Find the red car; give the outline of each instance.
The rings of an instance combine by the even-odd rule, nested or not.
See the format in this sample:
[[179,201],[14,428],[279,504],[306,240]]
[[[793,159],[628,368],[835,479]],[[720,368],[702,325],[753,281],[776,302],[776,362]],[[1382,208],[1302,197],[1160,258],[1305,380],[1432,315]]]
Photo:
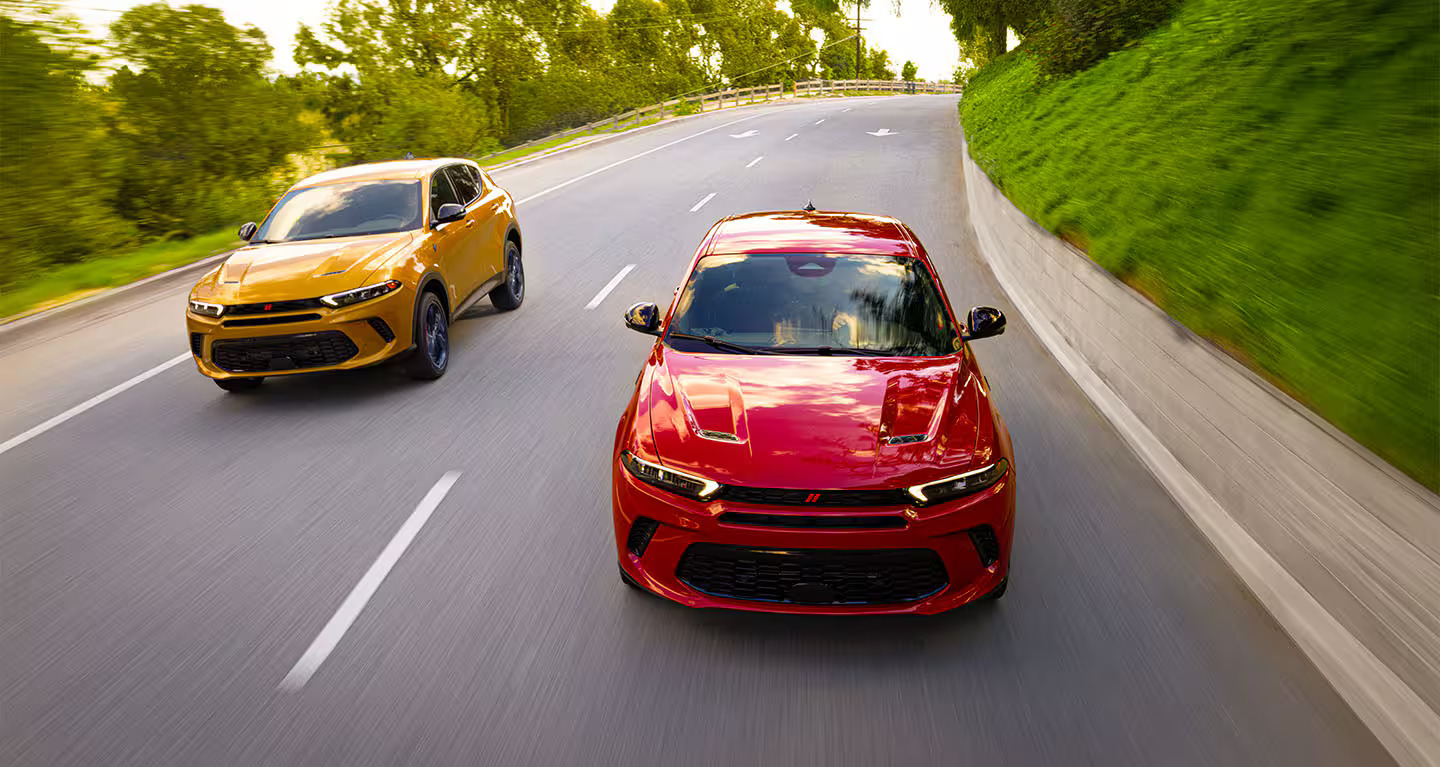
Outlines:
[[911,229],[894,218],[851,213],[806,211],[758,213],[721,220],[706,235],[664,321],[655,303],[637,303],[626,312],[626,326],[657,337],[616,433],[612,487],[614,526],[621,576],[632,586],[689,606],[819,614],[938,613],[976,600],[1000,598],[1007,586],[1015,506],[1015,470],[1010,438],[967,341],[1003,333],[1006,318],[993,307],[972,308],[966,326],[957,322],[926,253]]

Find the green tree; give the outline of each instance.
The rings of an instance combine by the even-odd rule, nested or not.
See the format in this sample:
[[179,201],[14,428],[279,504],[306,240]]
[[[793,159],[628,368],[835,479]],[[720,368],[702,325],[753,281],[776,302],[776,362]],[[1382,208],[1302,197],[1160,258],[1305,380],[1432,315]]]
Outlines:
[[1013,29],[1022,37],[1026,36],[1048,17],[1052,9],[1051,0],[937,0],[939,6],[951,16],[952,29],[960,45],[961,59],[968,59],[979,66],[1005,53],[1007,49],[1008,30]]
[[350,161],[365,162],[399,158],[410,152],[417,157],[482,154],[497,150],[500,144],[487,133],[487,109],[482,99],[467,90],[454,87],[451,79],[442,75],[401,72],[373,73],[360,88],[342,91],[350,98],[352,107],[344,119],[332,128],[336,137],[348,147]]
[[0,288],[23,280],[27,274],[50,263],[79,261],[98,251],[109,250],[133,237],[133,230],[112,211],[119,170],[101,116],[106,106],[99,91],[86,83],[86,75],[94,69],[97,60],[77,25],[36,13],[28,21],[11,16],[8,3],[0,17],[0,145]]
[[865,68],[868,79],[891,80],[896,79],[896,74],[890,66],[889,55],[887,51],[878,49],[868,49],[867,54],[867,60]]
[[259,29],[229,26],[218,9],[195,5],[174,8],[159,2],[128,9],[110,28],[115,52],[126,63],[111,77],[110,88],[117,107],[110,123],[127,165],[119,193],[118,210],[150,234],[192,233],[231,223],[264,206],[283,177],[287,155],[305,148],[316,135],[299,120],[301,102],[294,90],[264,77],[271,50]]
[[917,73],[917,65],[912,61],[908,60],[903,63],[901,74],[901,80],[908,82],[915,82]]

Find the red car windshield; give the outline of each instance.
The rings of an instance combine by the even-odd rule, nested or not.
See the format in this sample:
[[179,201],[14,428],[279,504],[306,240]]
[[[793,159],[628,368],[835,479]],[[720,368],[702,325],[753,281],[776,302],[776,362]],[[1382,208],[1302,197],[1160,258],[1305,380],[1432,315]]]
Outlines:
[[[699,261],[677,302],[669,333],[699,336],[770,352],[805,354],[870,354],[890,356],[942,356],[954,353],[961,345],[951,317],[926,267],[916,258],[889,256],[816,254],[745,254],[706,256]],[[715,345],[670,336],[666,341],[681,351],[714,352]]]

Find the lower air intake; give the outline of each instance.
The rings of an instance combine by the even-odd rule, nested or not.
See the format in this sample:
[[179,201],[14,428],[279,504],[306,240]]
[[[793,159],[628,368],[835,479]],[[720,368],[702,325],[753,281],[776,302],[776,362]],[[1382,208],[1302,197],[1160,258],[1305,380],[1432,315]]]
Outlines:
[[896,604],[917,601],[937,593],[948,584],[948,575],[936,551],[925,549],[869,550],[769,550],[717,544],[692,544],[684,554],[676,572],[680,580],[696,590],[713,596],[754,601],[820,605]]
[[629,552],[637,557],[642,557],[658,527],[656,520],[639,516],[633,524],[627,537],[626,547]]
[[372,317],[367,320],[368,323],[381,338],[384,342],[388,343],[394,340],[395,336],[394,332],[384,320],[378,317]]
[[203,358],[204,335],[200,333],[190,333],[190,347],[193,355],[198,358]]
[[275,336],[219,341],[212,344],[211,353],[215,365],[229,372],[261,372],[325,367],[342,363],[357,355],[358,347],[341,331],[326,331],[317,333],[283,336]]
[[970,537],[983,566],[988,568],[997,562],[1000,557],[1000,548],[998,540],[992,527],[987,524],[968,530]]

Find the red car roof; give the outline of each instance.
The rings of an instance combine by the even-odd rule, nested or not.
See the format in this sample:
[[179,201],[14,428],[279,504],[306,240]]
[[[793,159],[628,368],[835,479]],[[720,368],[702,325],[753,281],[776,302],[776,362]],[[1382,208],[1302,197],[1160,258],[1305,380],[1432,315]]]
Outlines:
[[716,225],[707,253],[714,254],[799,252],[818,253],[844,253],[917,256],[918,249],[902,224],[896,219],[886,216],[840,212],[777,211],[747,214],[723,220]]

